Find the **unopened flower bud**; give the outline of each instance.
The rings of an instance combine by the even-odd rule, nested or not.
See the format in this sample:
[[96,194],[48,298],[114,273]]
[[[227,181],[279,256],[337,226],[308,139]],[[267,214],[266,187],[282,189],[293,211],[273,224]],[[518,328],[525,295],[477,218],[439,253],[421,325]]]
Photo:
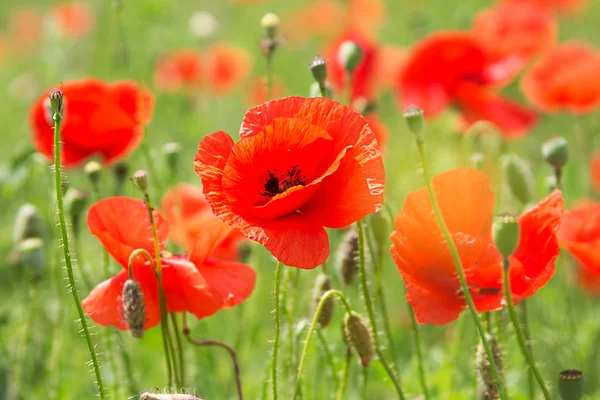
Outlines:
[[172,172],[176,171],[178,166],[179,156],[181,152],[181,144],[174,142],[168,142],[163,147],[163,151],[165,158],[166,163]]
[[579,370],[572,369],[570,370],[564,370],[559,373],[559,392],[562,400],[579,400],[583,398],[584,390],[584,377],[583,372]]
[[81,189],[75,188],[69,188],[65,194],[64,199],[64,206],[65,210],[69,215],[71,219],[73,226],[75,234],[77,235],[78,231],[79,222],[87,204],[88,196],[87,192]]
[[359,314],[352,312],[345,315],[343,323],[344,323],[344,332],[347,343],[351,346],[358,356],[360,361],[360,365],[365,368],[368,367],[373,358],[374,351],[372,334],[370,330],[363,319]]
[[390,217],[389,213],[382,209],[376,213],[370,215],[371,221],[370,226],[372,230],[376,244],[377,244],[378,252],[385,251],[389,248],[389,242],[391,227],[393,222]]
[[95,188],[97,188],[99,184],[100,180],[100,174],[102,170],[102,166],[99,162],[95,161],[90,161],[84,165],[84,171],[90,181]]
[[125,162],[118,162],[113,168],[113,174],[115,178],[116,182],[116,192],[119,193],[122,191],[122,188],[125,181],[128,176],[128,172],[129,168],[128,164]]
[[[500,399],[499,394],[495,378],[492,370],[484,347],[480,341],[477,347],[475,358],[475,363],[478,371],[482,394],[481,398],[488,399]],[[502,374],[503,368],[502,350],[495,337],[486,333],[486,338],[491,348],[494,360],[499,374]]]
[[[313,312],[316,312],[318,306],[324,293],[332,289],[331,280],[329,276],[325,274],[319,274],[315,280],[313,288]],[[324,303],[318,318],[319,328],[325,328],[330,324],[334,313],[334,305],[335,305],[333,296],[329,296]]]
[[[310,91],[310,97],[322,97],[321,88],[320,84],[318,82],[314,82],[311,84]],[[324,85],[325,93],[325,97],[330,98],[332,98],[332,92],[330,84],[326,81]]]
[[506,181],[512,193],[522,204],[526,204],[530,202],[533,196],[534,186],[534,180],[532,171],[524,159],[521,158],[514,154],[508,154],[503,159],[502,165]]
[[21,263],[31,269],[36,275],[44,268],[46,261],[46,255],[43,242],[40,238],[34,237],[23,240],[19,244],[18,249],[19,259]]
[[357,43],[348,40],[343,42],[340,46],[337,55],[339,63],[343,65],[348,74],[352,74],[356,69],[360,63],[363,57],[363,52]]
[[547,163],[554,167],[556,169],[561,169],[568,161],[569,157],[568,144],[567,140],[563,137],[554,137],[545,141],[542,145],[542,154]]
[[265,30],[265,36],[271,40],[275,40],[278,35],[278,31],[280,24],[280,18],[276,14],[272,13],[266,13],[261,20],[261,25]]
[[420,136],[423,130],[424,124],[424,114],[423,110],[419,107],[414,105],[411,105],[405,110],[403,115],[407,122],[409,128],[412,133],[418,136]]
[[309,65],[309,67],[316,82],[322,85],[324,84],[327,77],[327,69],[326,60],[320,56],[315,56]]
[[46,229],[44,221],[41,216],[38,209],[33,205],[29,203],[26,203],[18,209],[16,216],[13,232],[13,241],[16,246],[22,241],[28,238],[35,237],[44,237]]
[[336,264],[338,272],[345,285],[350,285],[353,283],[358,272],[358,264],[357,260],[358,254],[358,236],[356,230],[352,229],[346,233],[339,247],[337,255],[337,264]]
[[504,214],[497,217],[492,225],[492,235],[494,243],[496,247],[504,259],[508,259],[516,250],[519,242],[520,230],[519,223],[516,217],[509,214]]
[[132,175],[131,180],[134,186],[143,193],[146,194],[148,190],[148,175],[147,171],[143,170],[138,170]]
[[50,104],[53,111],[55,113],[60,115],[61,114],[63,110],[64,100],[64,95],[63,91],[57,88],[53,88],[49,93]]
[[122,297],[123,305],[123,314],[132,335],[137,338],[142,338],[144,334],[145,310],[144,296],[141,288],[138,282],[128,278],[123,287]]

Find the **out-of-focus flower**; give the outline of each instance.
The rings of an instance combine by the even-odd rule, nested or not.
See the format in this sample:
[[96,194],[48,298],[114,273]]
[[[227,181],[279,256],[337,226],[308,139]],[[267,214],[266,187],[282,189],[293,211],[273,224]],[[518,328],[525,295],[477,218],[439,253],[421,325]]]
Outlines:
[[1,64],[7,59],[8,51],[8,41],[5,36],[4,34],[0,33],[0,64]]
[[56,27],[61,35],[68,38],[80,38],[89,34],[92,30],[94,26],[94,14],[92,9],[87,3],[76,1],[71,2],[67,2],[56,5],[51,13],[52,22]]
[[[250,107],[251,107],[267,102],[269,99],[266,97],[268,96],[266,83],[266,80],[263,76],[250,82],[247,88],[247,101]],[[284,97],[288,91],[283,81],[279,79],[273,79],[272,86],[273,84],[273,98],[275,99]]]
[[203,69],[202,55],[200,51],[192,49],[184,49],[171,52],[160,56],[157,61],[154,72],[154,82],[157,89],[170,92],[182,90],[186,90],[197,91],[204,82],[206,78]]
[[[139,87],[134,81],[122,81],[111,84],[95,79],[84,79],[62,83],[64,101],[63,120],[61,128],[62,156],[61,163],[66,167],[75,167],[87,158],[95,154],[101,155],[105,164],[109,164],[126,156],[137,147],[143,136],[144,124],[151,119],[153,104],[153,96],[146,90]],[[53,113],[48,98],[49,89],[33,105],[30,112],[30,122],[35,148],[50,159],[54,157]]]
[[214,15],[208,12],[202,11],[197,12],[193,13],[189,20],[189,29],[193,36],[199,39],[205,39],[209,38],[214,37],[218,30],[219,26],[218,22]]
[[384,23],[386,16],[386,8],[384,2],[381,0],[349,0],[347,6],[347,13],[345,26],[359,31],[366,35],[374,36],[374,34]]
[[10,16],[8,24],[8,36],[12,50],[19,52],[28,50],[39,43],[41,37],[43,22],[43,18],[40,12],[34,8],[20,8],[13,11]]
[[324,227],[337,228],[346,226],[379,209],[383,200],[384,173],[381,154],[377,147],[375,137],[365,120],[355,111],[328,98],[290,97],[272,101],[251,109],[246,113],[240,129],[241,140],[235,144],[227,133],[220,131],[204,138],[195,159],[195,170],[202,180],[204,193],[215,214],[250,239],[261,243],[279,260],[287,265],[311,270],[325,262],[329,255],[329,239]]
[[600,81],[597,77],[600,70],[600,52],[583,43],[573,42],[566,42],[556,48],[539,61],[526,73],[521,82],[521,88],[531,102],[546,112],[555,112],[565,110],[574,113],[585,113],[590,112],[600,106]]
[[238,85],[247,78],[252,68],[252,60],[247,51],[239,47],[223,43],[219,43],[211,46],[205,54],[206,60],[206,69],[207,83],[213,91],[219,94],[224,94],[228,92]]
[[345,19],[345,10],[343,6],[340,2],[333,0],[318,0],[309,3],[303,8],[296,11],[293,14],[286,17],[282,26],[285,38],[291,41],[300,41],[305,39],[311,35],[325,36],[329,37],[334,35],[340,31],[340,23]]
[[376,57],[374,74],[376,78],[378,87],[389,88],[394,88],[408,60],[409,52],[407,49],[393,45],[384,45],[380,47]]
[[568,14],[581,12],[585,10],[587,6],[588,0],[502,0],[503,2],[508,3],[529,3],[538,5],[543,7],[549,10]]
[[594,203],[592,204],[586,203],[565,213],[561,227],[558,236],[561,246],[565,247],[578,262],[585,268],[595,273],[600,275],[600,203]]

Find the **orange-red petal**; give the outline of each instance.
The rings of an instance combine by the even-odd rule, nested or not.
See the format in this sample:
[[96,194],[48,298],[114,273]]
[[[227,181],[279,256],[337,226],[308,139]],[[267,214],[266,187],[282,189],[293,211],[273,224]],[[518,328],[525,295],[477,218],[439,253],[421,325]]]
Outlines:
[[241,303],[247,299],[254,290],[256,279],[256,273],[251,267],[236,262],[213,259],[208,259],[202,265],[198,265],[198,271],[210,286],[216,296],[222,300],[224,309]]
[[565,212],[562,224],[558,233],[558,237],[560,244],[568,250],[573,256],[577,260],[587,269],[596,273],[600,274],[600,204],[596,203],[591,205],[585,205],[569,211]]

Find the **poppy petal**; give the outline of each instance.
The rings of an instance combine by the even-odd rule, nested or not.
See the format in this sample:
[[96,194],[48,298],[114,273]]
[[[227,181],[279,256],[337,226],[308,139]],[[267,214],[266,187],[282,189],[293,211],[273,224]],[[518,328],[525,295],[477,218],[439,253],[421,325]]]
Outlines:
[[600,204],[594,204],[567,211],[564,216],[563,222],[558,233],[558,237],[561,245],[565,247],[573,256],[577,260],[589,270],[600,274],[600,253],[598,250],[600,247]]
[[197,268],[202,276],[210,286],[214,293],[223,301],[224,307],[230,307],[241,303],[247,299],[251,294],[255,287],[256,275],[255,271],[247,265],[229,261],[225,261],[214,259],[209,259]]

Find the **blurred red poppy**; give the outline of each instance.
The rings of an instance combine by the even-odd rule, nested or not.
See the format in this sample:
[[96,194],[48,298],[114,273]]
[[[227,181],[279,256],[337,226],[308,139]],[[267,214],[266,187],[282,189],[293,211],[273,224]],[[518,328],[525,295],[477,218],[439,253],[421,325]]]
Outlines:
[[567,42],[559,46],[538,62],[526,73],[521,82],[521,88],[531,102],[546,112],[556,112],[563,109],[573,113],[585,113],[590,112],[600,106],[600,81],[597,77],[600,66],[600,52],[589,47],[585,43]]
[[592,156],[590,169],[591,175],[592,184],[595,190],[599,193],[600,193],[600,151],[596,151]]
[[227,93],[247,78],[252,68],[252,59],[246,50],[229,44],[219,43],[211,46],[206,53],[206,68],[207,82],[213,91],[219,94]]
[[565,247],[583,267],[596,274],[600,275],[600,203],[594,203],[592,204],[585,204],[566,212],[563,219],[563,223],[559,232],[558,236],[561,246]]
[[416,105],[423,109],[426,117],[434,117],[453,104],[458,106],[466,123],[470,124],[479,120],[486,120],[494,124],[507,137],[519,137],[524,135],[537,119],[536,115],[528,109],[502,97],[492,91],[490,86],[506,80],[506,77],[514,74],[514,65],[493,63],[486,52],[471,34],[462,32],[440,32],[427,37],[413,49],[405,67],[397,82],[397,97],[405,106]]
[[398,78],[401,74],[407,63],[409,52],[404,48],[393,45],[382,45],[378,51],[375,63],[375,68],[376,72],[374,74],[376,78],[378,86],[388,88],[395,88]]
[[203,72],[202,55],[199,51],[192,49],[185,49],[171,52],[163,55],[158,58],[154,71],[154,82],[157,89],[171,92],[185,89],[194,91],[198,89],[204,81],[205,77]]
[[40,12],[34,8],[20,8],[13,11],[11,14],[8,25],[8,34],[12,48],[18,51],[25,51],[39,43],[41,37],[43,22],[43,18]]
[[[376,65],[378,49],[375,43],[368,37],[356,30],[349,30],[337,38],[329,46],[326,52],[328,60],[328,78],[335,90],[342,94],[346,93],[349,86],[351,91],[351,100],[363,97],[369,99],[373,98],[374,85],[376,81]],[[362,59],[353,74],[350,85],[347,83],[349,78],[344,66],[341,62],[338,54],[341,46],[345,41],[351,41],[357,44],[362,51]]]
[[[455,320],[466,306],[449,248],[436,221],[426,189],[424,188],[408,194],[402,210],[395,219],[395,232],[391,234],[392,241],[391,252],[407,288],[407,299],[413,308],[419,323],[446,324]],[[494,195],[490,188],[490,181],[485,175],[473,169],[452,169],[433,178],[433,188],[442,214],[460,254],[467,282],[477,310],[481,312],[500,309],[504,300],[503,294],[501,256],[493,244],[491,234],[494,205]],[[556,190],[534,207],[519,217],[521,234],[518,248],[510,260],[510,281],[515,303],[532,295],[546,284],[555,272],[554,262],[560,252],[556,235],[561,221],[563,202],[560,191]]]
[[0,33],[0,64],[1,64],[6,60],[8,53],[8,41],[4,35]]
[[[95,79],[84,79],[62,83],[65,100],[61,133],[62,149],[61,163],[66,167],[73,167],[95,154],[102,155],[104,163],[109,164],[128,155],[140,142],[143,136],[144,124],[152,118],[153,97],[147,90],[140,88],[134,81],[122,81],[111,84]],[[30,112],[30,121],[35,147],[39,152],[53,160],[54,135],[52,115],[47,90],[33,105]]]
[[[255,272],[248,266],[230,261],[222,261],[212,257],[212,252],[231,231],[229,227],[221,225],[220,229],[206,229],[198,239],[190,256],[175,256],[165,253],[161,256],[163,287],[169,312],[190,312],[198,318],[207,317],[224,308],[241,303],[252,293],[255,283]],[[136,248],[144,249],[154,256],[153,238],[147,209],[144,203],[136,199],[123,197],[115,197],[102,200],[91,207],[88,213],[87,222],[91,232],[97,237],[115,260],[124,267],[120,273],[95,287],[82,303],[85,312],[98,324],[104,326],[114,326],[118,329],[126,330],[127,326],[123,316],[122,297],[123,286],[128,277],[127,267],[130,255]],[[145,258],[140,256],[135,259],[132,265],[134,278],[138,281],[143,291],[146,313],[145,330],[155,326],[160,320],[158,285],[152,268]],[[161,251],[164,251],[168,235],[168,225],[156,209],[154,214]]]
[[380,152],[377,148],[375,137],[365,120],[357,112],[328,98],[311,98],[290,97],[266,103],[251,109],[246,113],[240,129],[241,140],[237,143],[225,132],[220,131],[202,139],[195,161],[195,169],[202,180],[204,193],[215,214],[247,237],[262,244],[279,260],[287,265],[307,269],[312,269],[325,262],[329,254],[329,239],[324,227],[337,228],[346,226],[379,209],[383,200],[384,171]]
[[[170,237],[173,241],[182,246],[188,251],[192,251],[198,238],[208,230],[223,230],[227,225],[214,215],[200,187],[186,184],[180,184],[167,191],[162,202],[162,213],[169,226]],[[224,260],[237,260],[239,256],[238,245],[245,237],[232,229],[230,233],[213,251],[213,257]]]
[[[251,107],[264,103],[268,101],[268,96],[266,82],[265,78],[261,77],[252,81],[249,85],[246,93],[247,101]],[[283,82],[279,79],[273,79],[273,86],[272,90],[274,99],[284,97],[288,90]]]
[[345,26],[359,31],[366,35],[372,35],[379,28],[383,26],[386,16],[387,11],[384,2],[381,0],[349,0],[347,3],[347,18]]
[[588,0],[502,0],[506,3],[529,3],[538,5],[546,8],[546,9],[560,12],[565,13],[573,13],[582,12],[587,6]]
[[63,3],[56,5],[52,11],[52,18],[62,36],[70,38],[78,38],[83,37],[90,33],[94,26],[94,14],[92,9],[87,3],[75,1],[73,2]]
[[305,39],[311,35],[317,35],[332,36],[339,32],[342,23],[345,17],[345,10],[342,4],[334,0],[318,0],[309,3],[301,9],[297,10],[292,14],[284,18],[284,23],[281,25],[284,30],[284,37],[292,41],[300,41]]

